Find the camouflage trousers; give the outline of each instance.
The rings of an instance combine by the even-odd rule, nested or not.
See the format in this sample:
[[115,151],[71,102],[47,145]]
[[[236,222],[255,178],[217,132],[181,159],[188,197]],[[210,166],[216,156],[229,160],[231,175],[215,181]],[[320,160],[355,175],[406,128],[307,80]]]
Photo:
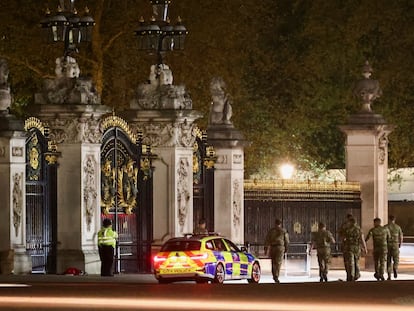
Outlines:
[[278,282],[280,271],[280,270],[283,260],[285,250],[284,246],[271,246],[270,253],[270,255],[272,263],[272,271],[273,279]]
[[317,256],[319,268],[319,276],[322,278],[327,276],[329,270],[329,266],[331,257],[331,251],[330,247],[325,247],[321,248],[317,248]]
[[391,274],[393,270],[397,271],[398,270],[399,260],[399,255],[400,253],[399,246],[396,242],[395,244],[388,245],[387,264],[387,270],[388,274]]
[[387,249],[385,248],[374,248],[373,254],[374,260],[375,272],[378,277],[380,277],[384,275],[385,269],[385,265],[387,258]]
[[347,281],[354,281],[360,278],[360,270],[359,265],[360,251],[355,251],[344,249],[343,253],[344,263],[345,268],[347,275]]

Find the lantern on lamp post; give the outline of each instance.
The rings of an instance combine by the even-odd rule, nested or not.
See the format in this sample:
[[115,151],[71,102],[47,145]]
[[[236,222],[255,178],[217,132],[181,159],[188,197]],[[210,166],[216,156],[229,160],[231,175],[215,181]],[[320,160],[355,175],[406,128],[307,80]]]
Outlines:
[[54,14],[48,9],[45,10],[46,15],[44,19],[40,22],[41,26],[44,31],[46,40],[49,42],[64,42],[64,55],[65,57],[69,55],[73,52],[77,52],[77,45],[82,42],[90,42],[92,37],[92,28],[95,24],[94,19],[90,16],[88,7],[86,7],[83,15],[79,16],[74,4],[75,0],[60,0],[57,9],[56,14]]
[[184,43],[188,32],[185,26],[183,25],[180,17],[177,18],[177,22],[175,25],[171,25],[168,15],[168,10],[171,0],[149,0],[153,8],[153,15],[149,21],[147,23],[142,16],[139,21],[139,28],[135,32],[138,37],[138,49],[150,52],[155,52],[157,56],[158,67],[164,63],[164,55],[166,51],[183,50],[184,48]]

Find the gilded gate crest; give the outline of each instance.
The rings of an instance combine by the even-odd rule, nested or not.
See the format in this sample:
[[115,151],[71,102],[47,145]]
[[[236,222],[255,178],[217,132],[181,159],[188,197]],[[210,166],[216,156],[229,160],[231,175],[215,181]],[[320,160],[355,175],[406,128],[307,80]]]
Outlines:
[[103,145],[101,155],[102,170],[101,175],[101,205],[102,213],[107,214],[116,210],[130,215],[137,206],[138,186],[139,160],[135,157],[139,153],[136,145],[138,138],[132,131],[124,120],[114,115],[112,115],[103,120],[102,127],[105,132]]
[[132,209],[136,207],[136,199],[138,192],[138,169],[135,164],[135,162],[130,158],[127,163],[119,169],[118,176],[118,192],[119,206],[125,208],[125,212],[129,215],[132,211]]
[[108,213],[110,208],[115,204],[115,175],[116,175],[115,171],[112,167],[111,161],[107,159],[102,167],[102,179],[101,183],[102,187],[101,200],[101,205],[103,213],[106,214]]
[[42,166],[41,157],[42,151],[41,153],[41,148],[36,132],[32,132],[27,145],[27,150],[26,150],[28,162],[27,171],[27,176],[28,180],[35,181],[40,180],[41,178],[41,172]]

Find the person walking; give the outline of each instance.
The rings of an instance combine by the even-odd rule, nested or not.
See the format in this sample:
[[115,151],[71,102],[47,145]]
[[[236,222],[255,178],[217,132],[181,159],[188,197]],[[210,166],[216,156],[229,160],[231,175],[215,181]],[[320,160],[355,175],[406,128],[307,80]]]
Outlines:
[[387,280],[391,280],[391,272],[393,272],[394,278],[397,278],[398,274],[399,256],[400,252],[400,248],[402,244],[403,240],[403,233],[401,227],[395,223],[396,218],[392,215],[390,215],[388,224],[384,226],[390,231],[390,239],[388,243],[387,266],[388,278]]
[[387,258],[388,246],[388,242],[390,239],[390,234],[389,230],[381,225],[381,218],[374,218],[374,227],[370,229],[365,240],[366,243],[372,236],[373,242],[373,253],[375,270],[374,277],[380,281],[384,281],[384,277],[385,265]]
[[331,256],[331,243],[335,243],[335,239],[330,231],[326,230],[326,227],[324,223],[320,222],[318,225],[318,232],[313,232],[312,237],[312,249],[316,248],[317,252],[317,257],[318,261],[319,269],[320,282],[328,281],[327,275],[328,273]]
[[280,219],[275,219],[275,227],[271,228],[267,234],[265,240],[264,246],[264,250],[266,255],[270,255],[272,263],[272,273],[275,283],[279,283],[279,278],[280,270],[282,263],[284,255],[287,252],[289,244],[289,236],[286,230],[282,227],[282,223]]
[[349,227],[350,223],[350,219],[354,218],[352,214],[347,214],[346,217],[345,221],[342,223],[338,231],[338,233],[340,240],[341,244],[343,244],[343,240],[345,236],[345,232],[348,227]]
[[113,265],[116,242],[118,236],[117,232],[112,229],[112,220],[107,218],[103,220],[103,226],[98,233],[98,243],[99,255],[101,262],[101,276],[113,276]]
[[361,245],[365,255],[367,252],[366,244],[363,235],[363,234],[360,228],[356,223],[355,218],[349,218],[349,226],[344,230],[343,243],[343,253],[345,269],[347,274],[347,281],[355,281],[360,278],[360,274],[359,261],[361,254]]

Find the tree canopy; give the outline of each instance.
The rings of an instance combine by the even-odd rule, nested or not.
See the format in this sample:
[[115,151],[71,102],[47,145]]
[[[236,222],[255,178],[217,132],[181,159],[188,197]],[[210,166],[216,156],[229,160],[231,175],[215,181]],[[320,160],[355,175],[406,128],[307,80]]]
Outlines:
[[[414,77],[414,34],[411,30],[414,25],[414,2],[407,0],[347,0],[276,0],[211,0],[207,1],[173,0],[170,9],[171,21],[180,15],[189,32],[184,52],[168,54],[166,61],[173,70],[175,83],[186,85],[191,94],[194,109],[201,111],[206,115],[199,123],[202,128],[206,126],[210,104],[209,84],[212,78],[219,76],[223,78],[233,99],[233,122],[252,144],[245,150],[246,176],[256,173],[276,173],[276,164],[288,160],[301,168],[315,170],[344,167],[344,138],[337,125],[346,123],[348,116],[359,108],[359,104],[352,96],[352,86],[361,76],[362,65],[368,59],[374,69],[373,78],[379,80],[384,94],[374,104],[373,109],[397,127],[390,136],[390,166],[397,167],[411,166],[414,162],[414,140],[411,130],[413,125]],[[91,75],[102,95],[103,104],[119,109],[127,106],[136,87],[148,78],[150,65],[156,61],[154,57],[137,50],[137,39],[134,34],[140,15],[149,20],[152,11],[148,0],[79,0],[75,2],[80,13],[87,3],[96,22],[91,45],[81,46],[77,58],[83,75]],[[55,59],[63,54],[63,47],[43,43],[39,24],[45,8],[55,9],[59,1],[17,0],[2,0],[0,4],[0,56],[9,62],[13,95],[17,103],[30,104],[32,96],[40,87],[42,79],[54,75]]]

